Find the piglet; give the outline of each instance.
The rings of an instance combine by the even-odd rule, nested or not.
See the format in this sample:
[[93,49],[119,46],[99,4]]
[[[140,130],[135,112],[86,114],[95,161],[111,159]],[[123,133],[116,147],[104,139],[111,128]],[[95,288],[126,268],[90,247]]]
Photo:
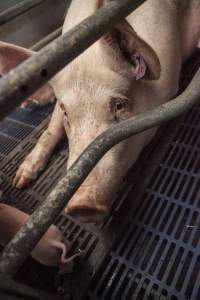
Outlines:
[[[31,256],[37,261],[42,264],[46,266],[59,267],[59,273],[62,274],[67,273],[71,271],[73,267],[73,261],[75,257],[80,256],[80,252],[70,257],[66,257],[69,251],[69,246],[61,231],[55,226],[52,224],[48,230],[41,239],[31,253]],[[0,203],[0,245],[6,246],[20,228],[23,225],[28,221],[29,215],[13,207]]]

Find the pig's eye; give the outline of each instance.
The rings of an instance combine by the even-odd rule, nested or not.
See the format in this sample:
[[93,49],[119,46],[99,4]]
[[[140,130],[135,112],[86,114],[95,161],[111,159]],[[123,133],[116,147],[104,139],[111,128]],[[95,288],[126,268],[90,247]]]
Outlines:
[[121,101],[118,101],[115,106],[116,106],[116,111],[118,111],[122,110],[126,108],[126,103]]
[[129,101],[126,99],[119,99],[113,98],[112,100],[111,98],[110,107],[111,112],[113,115],[115,120],[118,121],[121,119],[124,119],[128,117],[129,113]]

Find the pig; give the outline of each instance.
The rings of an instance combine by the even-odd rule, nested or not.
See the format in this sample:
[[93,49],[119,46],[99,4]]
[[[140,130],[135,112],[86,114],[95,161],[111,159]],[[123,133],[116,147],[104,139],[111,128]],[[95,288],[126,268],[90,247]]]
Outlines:
[[[63,274],[71,271],[73,266],[73,261],[76,257],[81,255],[81,253],[77,253],[70,257],[67,257],[69,251],[69,247],[68,243],[59,229],[55,225],[51,225],[47,231],[38,243],[31,253],[31,256],[37,261],[42,264],[46,266],[57,267],[59,268],[59,273]],[[23,225],[28,221],[29,215],[15,208],[2,203],[0,203],[0,245],[4,247],[10,241],[20,228]]]
[[[153,108],[171,99],[177,94],[179,87],[179,79],[182,65],[193,53],[199,45],[200,31],[200,0],[147,0],[123,21],[117,25],[71,63],[50,80],[49,85],[53,88],[57,101],[48,129],[43,133],[35,147],[20,166],[13,181],[13,185],[17,188],[24,188],[32,180],[36,179],[38,175],[45,167],[55,147],[66,133],[69,144],[69,156],[67,168],[68,170],[83,151],[98,135],[115,124]],[[109,151],[94,168],[74,195],[66,205],[65,212],[84,222],[99,222],[109,213],[113,198],[120,186],[125,175],[130,167],[134,164],[142,150],[152,139],[158,128],[153,128],[136,135],[118,144]],[[84,19],[94,13],[108,1],[96,0],[73,0],[67,14],[63,28],[63,34]],[[2,64],[6,63],[6,59],[2,58]],[[14,52],[11,59],[15,60]]]

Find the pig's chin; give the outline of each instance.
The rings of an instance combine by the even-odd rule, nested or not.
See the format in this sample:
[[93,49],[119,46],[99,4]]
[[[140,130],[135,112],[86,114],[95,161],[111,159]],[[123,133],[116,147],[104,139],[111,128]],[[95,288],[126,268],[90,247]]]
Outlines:
[[76,194],[74,195],[67,205],[65,209],[65,212],[71,216],[82,222],[89,223],[99,223],[103,222],[106,217],[109,213],[112,202],[112,200],[113,192],[110,190],[106,192],[103,188],[97,192],[92,189],[85,189],[84,187],[80,187]]
[[68,213],[68,214],[81,222],[88,223],[93,223],[98,224],[103,222],[107,215],[107,212],[101,211],[94,208],[86,207],[79,205],[81,206],[71,207],[66,207],[65,212]]

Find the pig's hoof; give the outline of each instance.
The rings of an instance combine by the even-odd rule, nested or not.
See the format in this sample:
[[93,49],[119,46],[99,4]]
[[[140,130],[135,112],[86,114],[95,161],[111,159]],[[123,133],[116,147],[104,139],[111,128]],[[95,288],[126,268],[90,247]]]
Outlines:
[[24,161],[17,171],[17,172],[13,181],[13,186],[17,188],[17,189],[21,189],[27,186],[30,182],[31,181],[37,177],[37,173],[39,172],[34,171],[31,167],[30,162],[26,161]]
[[13,186],[17,188],[17,189],[21,189],[28,185],[28,184],[31,180],[31,179],[24,176],[23,175],[19,177],[16,175],[13,181]]

